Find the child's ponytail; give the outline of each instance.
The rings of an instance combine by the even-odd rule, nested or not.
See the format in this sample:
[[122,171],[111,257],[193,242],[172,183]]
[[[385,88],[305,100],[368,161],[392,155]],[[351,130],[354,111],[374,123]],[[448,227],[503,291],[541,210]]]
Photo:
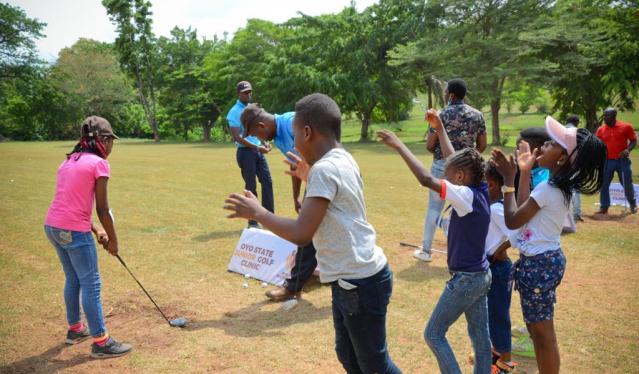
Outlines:
[[86,152],[95,154],[103,159],[107,159],[107,153],[103,145],[97,132],[89,132],[87,128],[86,133],[83,128],[82,133],[87,135],[83,135],[78,143],[76,144],[71,152],[66,154],[68,160],[72,154],[78,153],[75,159],[77,160],[81,155],[81,154]]
[[604,167],[607,156],[607,150],[605,144],[587,129],[579,128],[576,135],[576,147],[574,151],[576,154],[573,161],[571,156],[569,159],[559,171],[552,176],[549,183],[561,190],[566,201],[569,202],[572,196],[573,191],[585,194],[593,194],[600,190],[603,180]]

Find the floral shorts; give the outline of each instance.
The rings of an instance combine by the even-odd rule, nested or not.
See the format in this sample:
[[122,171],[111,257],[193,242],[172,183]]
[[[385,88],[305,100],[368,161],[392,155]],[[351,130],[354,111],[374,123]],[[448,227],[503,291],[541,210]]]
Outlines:
[[554,305],[556,302],[556,289],[560,283],[563,277],[566,265],[566,259],[561,249],[557,249],[534,256],[528,257],[522,255],[513,268],[515,289],[519,291],[523,315],[525,323],[534,323],[552,319],[554,311]]

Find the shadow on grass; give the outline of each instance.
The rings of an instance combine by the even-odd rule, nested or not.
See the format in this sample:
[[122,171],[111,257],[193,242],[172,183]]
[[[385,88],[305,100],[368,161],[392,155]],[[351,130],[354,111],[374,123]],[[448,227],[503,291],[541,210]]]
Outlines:
[[593,220],[594,221],[621,221],[625,219],[627,217],[631,215],[630,211],[625,211],[618,214],[613,214],[609,213],[607,214],[603,214],[595,213],[591,215],[583,215],[586,217]]
[[280,330],[285,327],[297,324],[305,324],[320,320],[326,319],[332,317],[332,310],[331,306],[327,306],[318,308],[304,299],[300,299],[296,307],[288,311],[285,311],[279,307],[275,310],[267,311],[263,310],[263,307],[273,302],[269,301],[263,301],[257,302],[235,311],[225,313],[223,317],[213,320],[202,321],[194,320],[184,330],[191,331],[196,331],[211,328],[224,330],[225,334],[238,337],[276,337],[284,335]]
[[192,241],[205,242],[213,240],[218,239],[233,237],[237,237],[242,233],[237,230],[226,230],[228,231],[223,231],[211,232],[207,234],[198,235],[193,237]]
[[78,354],[71,358],[66,360],[56,359],[56,357],[68,346],[63,343],[52,347],[38,355],[28,357],[5,366],[0,367],[0,373],[56,373],[64,369],[68,369],[87,362],[91,360],[90,355],[86,352],[82,354]]
[[417,260],[416,259],[414,264],[400,271],[395,273],[396,277],[402,280],[410,282],[422,282],[425,280],[431,280],[436,279],[444,281],[448,280],[450,278],[450,274],[446,266],[433,266],[432,263],[427,263]]

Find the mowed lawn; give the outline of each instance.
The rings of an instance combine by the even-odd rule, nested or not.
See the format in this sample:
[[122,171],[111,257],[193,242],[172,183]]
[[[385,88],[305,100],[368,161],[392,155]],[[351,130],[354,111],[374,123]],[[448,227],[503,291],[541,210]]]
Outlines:
[[[278,304],[267,302],[258,281],[251,281],[249,289],[242,289],[243,277],[225,270],[245,222],[226,219],[222,206],[225,195],[243,190],[233,145],[151,143],[125,140],[117,142],[110,160],[112,171],[108,194],[116,220],[122,257],[170,317],[186,316],[191,324],[185,329],[170,328],[119,263],[101,248],[99,254],[103,288],[102,296],[107,327],[114,337],[134,344],[135,352],[125,357],[108,360],[89,359],[90,342],[68,347],[63,344],[66,328],[63,298],[64,275],[54,250],[44,236],[42,221],[53,195],[56,169],[74,142],[0,143],[0,373],[115,372],[341,373],[334,349],[330,289],[315,283],[308,286],[298,307],[285,313]],[[578,233],[562,237],[562,246],[568,260],[566,276],[558,292],[556,323],[564,373],[595,373],[638,372],[635,361],[639,350],[639,215],[624,216],[620,207],[611,209],[614,219],[604,221],[591,219],[597,197],[583,199],[586,222],[578,224]],[[364,180],[369,220],[378,232],[378,244],[384,249],[395,275],[394,291],[388,314],[388,344],[393,359],[405,373],[437,373],[436,361],[423,339],[423,328],[448,278],[445,258],[439,255],[429,264],[418,262],[411,257],[412,251],[399,247],[399,241],[420,242],[428,192],[418,185],[399,157],[378,144],[345,144],[359,163]],[[285,175],[281,154],[273,151],[268,157],[274,181],[277,214],[294,216],[289,177]],[[471,350],[464,318],[453,326],[448,335],[465,373],[472,371],[466,359]],[[411,147],[428,166],[432,162],[422,143],[411,143]],[[515,325],[520,325],[522,320],[518,297],[515,293],[511,314]],[[533,362],[521,359],[523,373],[535,373]],[[444,248],[443,234],[438,231],[435,245]],[[639,156],[633,151],[636,178]]]

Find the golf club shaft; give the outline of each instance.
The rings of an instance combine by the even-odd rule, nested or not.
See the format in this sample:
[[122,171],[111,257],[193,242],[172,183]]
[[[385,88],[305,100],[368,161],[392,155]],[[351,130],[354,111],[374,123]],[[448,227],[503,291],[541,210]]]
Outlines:
[[[424,249],[420,246],[415,245],[403,242],[400,242],[400,246],[404,246],[422,250]],[[443,254],[447,254],[447,252],[434,249],[431,249],[432,252],[435,252]]]
[[129,269],[128,267],[123,260],[119,255],[120,254],[116,254],[115,256],[137,283],[151,301],[159,312],[160,312],[164,319],[171,325],[170,321],[168,319],[157,304],[134,275]]

